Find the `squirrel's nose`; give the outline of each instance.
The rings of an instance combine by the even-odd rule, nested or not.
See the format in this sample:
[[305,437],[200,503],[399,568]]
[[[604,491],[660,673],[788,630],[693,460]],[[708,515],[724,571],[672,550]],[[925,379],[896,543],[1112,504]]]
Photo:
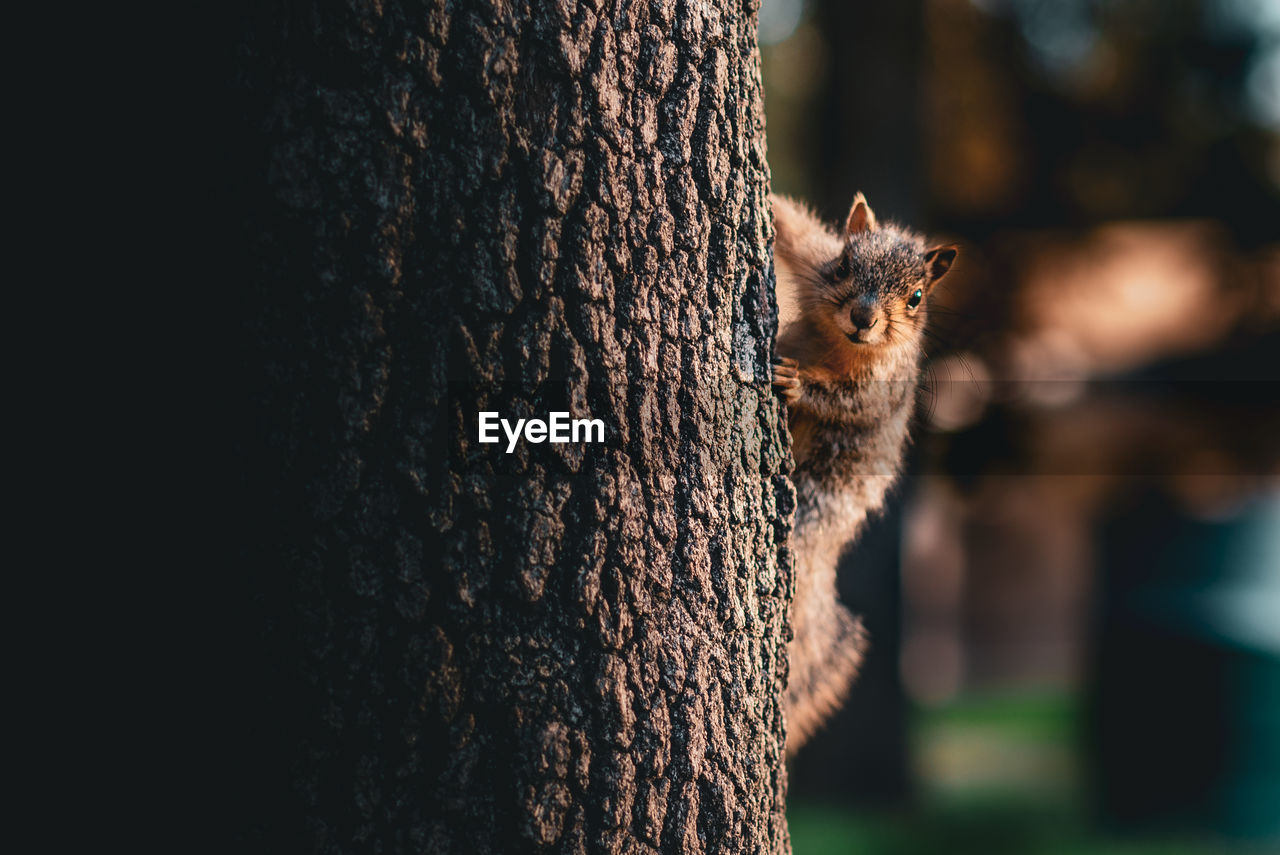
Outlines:
[[853,306],[850,311],[850,321],[856,331],[868,331],[875,327],[879,320],[879,315],[874,305],[860,301]]

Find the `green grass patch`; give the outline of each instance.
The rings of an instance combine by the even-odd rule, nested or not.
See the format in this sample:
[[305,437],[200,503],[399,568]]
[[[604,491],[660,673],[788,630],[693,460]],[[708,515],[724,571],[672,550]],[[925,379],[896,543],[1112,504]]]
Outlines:
[[1008,802],[997,804],[989,801],[983,807],[973,803],[962,809],[928,809],[907,814],[860,814],[837,808],[811,804],[792,805],[788,813],[794,855],[991,855],[1250,855],[1259,851],[1233,847],[1221,841],[1110,837],[1091,830],[1071,811]]
[[962,697],[943,707],[918,711],[912,722],[913,748],[920,798],[913,810],[896,813],[866,813],[818,803],[794,803],[788,811],[794,855],[1060,855],[1253,855],[1262,851],[1214,840],[1110,836],[1093,827],[1089,820],[1078,755],[1079,703],[1069,691],[1048,691],[978,694]]
[[1038,740],[1067,742],[1074,739],[1080,712],[1077,700],[1069,692],[1058,690],[986,693],[963,696],[941,707],[920,709],[914,715],[914,729],[923,733],[940,729],[979,728],[995,730],[1012,737]]

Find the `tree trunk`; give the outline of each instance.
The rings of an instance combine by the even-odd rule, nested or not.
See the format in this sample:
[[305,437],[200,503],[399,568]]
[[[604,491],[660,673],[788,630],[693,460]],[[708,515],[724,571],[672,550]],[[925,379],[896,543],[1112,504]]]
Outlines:
[[[436,0],[255,10],[242,43],[238,93],[252,127],[240,169],[254,262],[248,278],[250,368],[265,366],[251,392],[261,439],[250,448],[247,515],[257,521],[243,554],[255,613],[268,632],[247,649],[243,801],[257,816],[241,843],[288,852],[786,852],[781,691],[790,575],[785,543],[793,501],[786,430],[768,380],[775,319],[755,4],[558,2]],[[478,443],[478,413],[544,419],[555,410],[604,421],[604,442]],[[297,796],[287,807],[274,794],[291,780]]]

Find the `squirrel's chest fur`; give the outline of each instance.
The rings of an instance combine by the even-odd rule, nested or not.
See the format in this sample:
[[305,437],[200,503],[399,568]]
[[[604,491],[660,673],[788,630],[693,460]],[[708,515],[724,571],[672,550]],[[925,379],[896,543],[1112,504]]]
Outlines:
[[799,494],[798,517],[806,521],[820,521],[851,536],[867,514],[879,509],[889,488],[898,473],[908,435],[916,387],[915,379],[870,378],[860,381],[848,379],[821,385],[814,393],[830,398],[828,412],[798,408],[789,417],[796,467],[793,478]]
[[786,324],[778,338],[778,354],[798,359],[808,367],[809,387],[803,404],[789,409],[789,423],[796,466],[793,478],[799,494],[798,521],[823,523],[851,537],[865,515],[878,509],[899,468],[908,435],[918,381],[918,347],[904,347],[867,357],[846,343],[833,339],[800,317]]

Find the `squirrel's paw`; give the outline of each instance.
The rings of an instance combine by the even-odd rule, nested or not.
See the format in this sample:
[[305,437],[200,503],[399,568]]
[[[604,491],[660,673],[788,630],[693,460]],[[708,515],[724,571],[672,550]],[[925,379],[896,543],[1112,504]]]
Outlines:
[[773,360],[773,378],[772,383],[788,404],[795,404],[801,396],[801,383],[798,362],[794,359],[776,356]]

